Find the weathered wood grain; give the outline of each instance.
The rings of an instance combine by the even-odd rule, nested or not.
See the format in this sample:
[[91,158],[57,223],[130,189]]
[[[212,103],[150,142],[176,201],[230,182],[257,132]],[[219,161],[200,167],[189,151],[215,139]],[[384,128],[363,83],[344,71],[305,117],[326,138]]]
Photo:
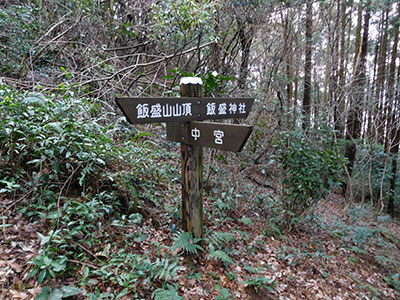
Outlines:
[[[203,237],[203,178],[202,174],[203,168],[203,151],[202,147],[188,145],[183,142],[181,146],[182,158],[182,226],[184,231],[193,233],[194,237]],[[202,85],[198,84],[181,84],[180,89],[182,97],[202,97]]]

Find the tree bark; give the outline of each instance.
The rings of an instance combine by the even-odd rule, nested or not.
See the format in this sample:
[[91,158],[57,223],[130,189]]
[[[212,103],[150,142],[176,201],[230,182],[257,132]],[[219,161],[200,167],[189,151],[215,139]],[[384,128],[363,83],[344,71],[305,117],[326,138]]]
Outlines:
[[312,43],[313,27],[312,29],[313,22],[313,18],[312,1],[308,0],[306,4],[306,22],[305,27],[306,25],[305,40],[305,53],[304,76],[304,83],[303,106],[303,129],[307,130],[310,126],[311,120],[311,100],[312,84],[311,80],[312,68]]
[[[220,60],[220,46],[218,42],[215,42],[213,46],[213,65],[214,69],[216,72],[220,72],[221,61]],[[215,22],[214,30],[216,36],[220,36],[221,35],[220,31],[220,27],[219,22],[220,24],[219,15],[220,17],[219,9],[220,8],[216,7]]]
[[[390,109],[389,111],[391,115],[390,122],[388,126],[388,137],[385,142],[385,149],[388,150],[392,160],[391,176],[387,210],[390,215],[394,216],[395,210],[394,200],[397,177],[398,163],[398,159],[400,139],[400,119],[398,115],[398,112],[400,108],[400,101],[398,100],[399,92],[395,93],[395,85],[396,61],[398,54],[399,32],[399,24],[397,21],[394,26],[394,35],[393,44],[390,67],[389,68],[388,87],[387,91],[388,91],[387,97],[390,104]],[[398,73],[397,92],[400,88],[400,67],[399,65]],[[400,20],[400,4],[398,4],[398,15],[397,20]]]
[[375,92],[376,110],[374,114],[376,119],[375,123],[376,127],[376,134],[377,139],[380,144],[384,144],[385,138],[385,131],[386,107],[385,98],[383,97],[386,72],[386,62],[388,43],[388,18],[389,12],[387,8],[382,14],[382,30],[383,32],[379,44],[379,49],[377,63],[377,67],[376,88]]
[[[388,213],[393,217],[395,213],[395,209],[394,200],[396,194],[395,191],[397,179],[398,161],[399,153],[400,133],[400,129],[398,124],[396,129],[395,132],[394,145],[391,149],[392,159],[392,167],[391,172],[392,176],[390,180],[390,192],[388,200],[388,205],[387,209]],[[399,122],[399,120],[396,121]]]
[[348,23],[346,10],[347,8],[346,1],[341,1],[340,13],[341,15],[341,29],[340,46],[338,79],[339,83],[339,89],[336,103],[334,109],[334,118],[335,130],[338,134],[339,139],[344,137],[345,123],[345,103],[346,93],[345,89],[346,81],[346,75],[347,63],[348,59],[346,54],[348,53],[346,40],[347,24]]
[[[349,113],[347,119],[347,131],[346,138],[347,142],[345,155],[348,160],[347,169],[348,170],[349,182],[345,185],[346,189],[344,190],[352,201],[352,188],[350,183],[353,171],[356,155],[356,139],[360,138],[361,134],[362,105],[365,94],[366,70],[366,64],[368,45],[368,40],[370,16],[369,1],[366,5],[366,9],[364,17],[363,29],[363,33],[360,52],[356,53],[355,60],[353,83],[352,81],[351,101],[349,109]],[[358,17],[362,17],[360,13]]]
[[[396,117],[395,102],[395,92],[396,66],[396,62],[398,54],[399,32],[399,24],[397,21],[394,25],[393,36],[393,45],[391,55],[391,59],[389,69],[387,88],[386,90],[387,92],[388,112],[389,118],[388,117],[387,133],[385,141],[385,152],[389,154],[391,146],[390,145],[393,141],[393,137],[396,135],[392,132],[396,130],[395,121]],[[400,20],[400,3],[398,9],[397,19]]]
[[245,89],[249,70],[248,69],[250,54],[250,48],[252,43],[254,32],[253,28],[250,24],[250,28],[246,33],[245,28],[245,23],[237,16],[238,33],[241,47],[241,53],[242,53],[239,73],[239,77],[238,84],[240,89]]

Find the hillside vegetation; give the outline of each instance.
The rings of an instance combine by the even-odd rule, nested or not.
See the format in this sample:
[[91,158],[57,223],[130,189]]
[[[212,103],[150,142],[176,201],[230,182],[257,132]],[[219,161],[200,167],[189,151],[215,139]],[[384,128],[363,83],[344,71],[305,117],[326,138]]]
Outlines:
[[[336,155],[310,149],[300,132],[285,133],[269,156],[254,166],[251,145],[257,137],[257,130],[243,154],[228,154],[211,150],[205,153],[205,238],[198,241],[180,230],[180,151],[178,146],[162,139],[165,129],[161,125],[145,127],[146,131],[139,131],[116,112],[95,99],[49,96],[36,92],[19,92],[3,84],[1,88],[1,175],[2,235],[1,270],[2,298],[7,299],[62,299],[71,296],[88,299],[186,299],[193,297],[208,299],[265,299],[286,296],[290,298],[379,298],[394,299],[398,296],[399,254],[399,227],[387,216],[380,214],[366,204],[346,205],[342,198],[334,194],[335,186],[322,178],[333,179],[335,166],[340,164]],[[287,139],[296,144],[284,149]],[[317,200],[318,206],[309,208]]]
[[[398,299],[400,295],[400,187],[398,176],[400,129],[399,99],[400,73],[397,46],[399,42],[398,3],[373,1],[162,1],[10,1],[0,2],[0,299],[66,300],[71,299],[196,299],[200,300],[259,299]],[[181,144],[166,141],[166,124],[130,125],[115,103],[115,97],[174,97],[179,95],[178,81],[188,75],[202,78],[204,96],[255,97],[255,103],[248,119],[231,122],[253,124],[254,130],[242,152],[234,153],[204,148],[204,236],[198,239],[181,229]]]

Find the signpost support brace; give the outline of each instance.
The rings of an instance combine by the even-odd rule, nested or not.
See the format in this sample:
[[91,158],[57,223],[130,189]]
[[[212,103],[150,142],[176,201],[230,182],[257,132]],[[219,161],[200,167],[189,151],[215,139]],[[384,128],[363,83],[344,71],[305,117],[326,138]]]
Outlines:
[[[187,145],[183,139],[181,146],[182,158],[182,227],[185,232],[191,232],[194,237],[201,238],[203,235],[203,200],[202,196],[203,192],[203,161],[203,148],[197,146]],[[181,81],[180,88],[181,97],[202,97],[202,85],[199,81],[195,81],[196,83],[185,81]]]

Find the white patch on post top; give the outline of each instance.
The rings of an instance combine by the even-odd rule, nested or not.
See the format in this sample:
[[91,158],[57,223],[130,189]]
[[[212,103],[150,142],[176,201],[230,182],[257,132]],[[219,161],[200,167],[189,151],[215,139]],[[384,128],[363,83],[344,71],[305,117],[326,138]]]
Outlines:
[[195,84],[197,84],[202,85],[203,83],[201,78],[197,77],[182,77],[180,81],[180,85]]

